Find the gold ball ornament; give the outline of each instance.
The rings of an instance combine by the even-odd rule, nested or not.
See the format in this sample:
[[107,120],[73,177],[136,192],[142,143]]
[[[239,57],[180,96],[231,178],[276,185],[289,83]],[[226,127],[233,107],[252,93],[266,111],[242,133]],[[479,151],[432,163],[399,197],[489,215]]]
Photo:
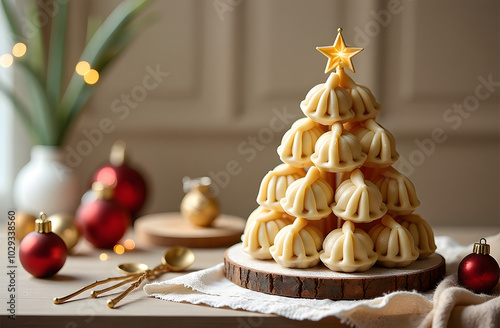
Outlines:
[[191,189],[184,197],[181,203],[181,215],[193,225],[204,227],[210,226],[220,213],[220,208],[218,200],[215,197],[209,190],[209,182],[206,184],[198,185]]
[[80,237],[80,232],[76,226],[74,221],[75,219],[73,215],[62,213],[58,213],[53,215],[47,218],[52,222],[52,231],[61,237],[61,238],[65,243],[69,252],[78,242]]
[[35,220],[38,218],[28,213],[21,212],[17,212],[15,216],[15,221],[16,225],[15,236],[18,241],[21,241],[26,235],[35,230]]

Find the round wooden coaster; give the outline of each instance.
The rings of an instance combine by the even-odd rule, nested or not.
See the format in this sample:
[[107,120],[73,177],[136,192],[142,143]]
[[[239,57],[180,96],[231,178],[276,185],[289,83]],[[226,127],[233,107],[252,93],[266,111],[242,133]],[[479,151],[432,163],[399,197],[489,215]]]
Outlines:
[[245,226],[246,220],[239,217],[221,214],[214,222],[212,226],[208,227],[199,227],[192,225],[184,219],[180,213],[176,212],[170,213],[162,213],[146,215],[136,220],[134,227],[136,236],[141,243],[152,244],[164,246],[172,246],[179,245],[196,248],[204,248],[221,247],[233,244],[239,242]]
[[319,299],[347,300],[368,299],[375,298],[391,291],[412,290],[423,292],[433,289],[436,285],[445,275],[445,260],[440,254],[434,254],[423,260],[418,260],[404,268],[386,268],[375,266],[367,271],[359,273],[343,273],[331,271],[320,262],[316,267],[308,269],[291,269],[283,267],[272,260],[256,260],[242,250],[242,242],[227,249],[224,258],[226,278],[239,286],[255,291],[284,296]]

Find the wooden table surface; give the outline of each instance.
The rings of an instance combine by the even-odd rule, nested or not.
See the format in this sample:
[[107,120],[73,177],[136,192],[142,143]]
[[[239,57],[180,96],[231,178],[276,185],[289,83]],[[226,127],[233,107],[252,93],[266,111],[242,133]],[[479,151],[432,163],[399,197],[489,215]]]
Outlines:
[[[107,296],[92,300],[87,292],[64,304],[54,305],[52,301],[53,297],[62,297],[92,282],[119,275],[116,265],[126,262],[141,262],[151,266],[159,264],[161,257],[166,249],[162,247],[139,245],[133,250],[121,255],[114,254],[111,250],[100,250],[92,248],[87,242],[81,240],[67,260],[66,264],[55,277],[48,279],[34,278],[25,271],[18,261],[16,271],[16,320],[8,319],[7,304],[9,278],[7,264],[7,251],[2,251],[2,264],[4,272],[0,277],[0,292],[2,303],[0,310],[0,327],[59,327],[66,328],[89,327],[124,327],[135,326],[162,327],[233,327],[237,328],[274,327],[310,327],[314,322],[307,321],[294,321],[274,315],[268,315],[225,308],[212,308],[208,306],[169,302],[147,297],[141,287],[132,292],[113,309],[109,309],[106,304]],[[500,231],[499,227],[435,227],[435,235],[447,235],[465,245],[478,241],[480,237],[490,236]],[[207,268],[223,261],[224,247],[214,249],[193,249],[196,260],[190,271]],[[337,318],[332,317],[314,323],[315,327],[344,327]],[[0,241],[3,249],[7,250],[5,224],[2,224]],[[165,280],[184,273],[168,273],[157,279]],[[106,262],[99,260],[99,254],[108,253],[109,258]],[[131,232],[129,237],[134,238]]]

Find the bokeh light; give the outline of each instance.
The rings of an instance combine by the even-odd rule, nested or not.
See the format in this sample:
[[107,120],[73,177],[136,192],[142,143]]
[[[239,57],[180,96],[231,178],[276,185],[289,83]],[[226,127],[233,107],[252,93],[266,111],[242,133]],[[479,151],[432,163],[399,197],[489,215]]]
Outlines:
[[10,54],[5,54],[1,56],[0,57],[0,66],[6,68],[10,67],[13,63],[13,56]]
[[105,167],[101,169],[96,177],[96,180],[99,181],[108,186],[115,186],[117,182],[117,176],[115,170],[111,167]]
[[113,249],[114,252],[119,255],[123,254],[125,251],[125,249],[123,245],[118,244],[114,246]]
[[98,82],[99,78],[99,74],[95,69],[91,69],[84,75],[84,79],[87,84],[92,85]]
[[126,240],[125,240],[123,244],[124,244],[124,248],[128,251],[130,251],[134,249],[135,247],[135,243],[132,239],[128,239]]
[[21,57],[25,55],[27,51],[27,46],[23,43],[19,42],[21,43],[17,43],[13,46],[12,53],[15,57]]
[[82,76],[83,76],[88,73],[91,69],[91,67],[89,63],[85,61],[81,61],[76,65],[75,69],[76,73]]
[[103,261],[107,261],[108,259],[108,255],[105,253],[101,253],[99,257],[100,260]]

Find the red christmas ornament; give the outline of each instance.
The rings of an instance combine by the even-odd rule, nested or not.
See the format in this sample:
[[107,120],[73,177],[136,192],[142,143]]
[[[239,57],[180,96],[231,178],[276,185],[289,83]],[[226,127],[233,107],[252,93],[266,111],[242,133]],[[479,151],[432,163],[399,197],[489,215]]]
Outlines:
[[76,213],[76,223],[85,238],[97,248],[112,248],[123,236],[130,225],[131,220],[129,212],[113,199],[113,187],[105,185],[99,182],[95,182],[92,186],[92,188],[96,194],[97,199],[89,203],[81,204]]
[[117,202],[130,211],[133,215],[138,212],[143,205],[147,195],[147,187],[144,179],[139,172],[126,164],[126,157],[125,153],[126,147],[126,143],[120,140],[114,143],[110,154],[110,164],[99,169],[95,174],[91,182],[99,181],[107,185],[115,185],[114,193],[114,197]]
[[458,278],[461,285],[476,293],[486,293],[490,291],[495,287],[499,280],[500,272],[499,266],[495,259],[489,255],[490,251],[490,246],[486,243],[486,239],[481,238],[480,242],[474,244],[473,253],[466,256],[460,263],[458,269]]
[[65,242],[56,234],[52,232],[51,221],[47,220],[46,213],[40,212],[40,218],[35,221],[35,230],[24,237],[20,244],[19,251],[19,256],[22,266],[31,274],[38,278],[49,277],[57,273],[63,266],[66,260],[68,251]]

